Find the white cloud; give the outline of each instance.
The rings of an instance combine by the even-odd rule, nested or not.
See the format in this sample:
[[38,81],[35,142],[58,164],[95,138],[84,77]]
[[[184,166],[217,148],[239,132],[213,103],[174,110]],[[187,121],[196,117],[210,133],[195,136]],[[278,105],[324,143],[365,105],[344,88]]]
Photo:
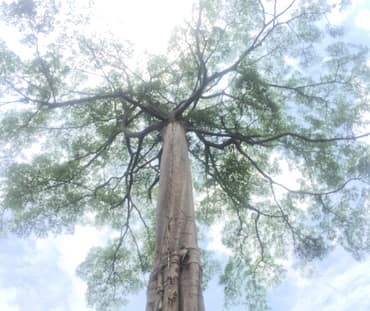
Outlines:
[[357,27],[366,30],[370,30],[370,10],[362,10],[364,11],[360,11],[355,18],[355,22],[354,22]]
[[104,0],[100,0],[96,2],[97,8],[94,19],[94,25],[100,30],[105,29],[112,31],[114,28],[116,34],[133,42],[141,48],[147,49],[151,52],[163,52],[172,29],[184,19],[184,17],[189,16],[193,1],[173,0],[159,0],[155,1],[149,0],[124,1]]
[[58,263],[61,268],[66,271],[73,275],[77,267],[85,258],[87,253],[91,247],[101,245],[101,233],[95,228],[91,226],[76,226],[75,231],[73,235],[66,235],[59,238],[58,248],[61,254],[63,254]]
[[335,5],[335,6],[332,11],[328,16],[329,21],[333,24],[335,25],[339,25],[345,22],[350,15],[363,3],[363,0],[353,0],[350,5],[348,5],[345,9],[341,9],[339,5],[340,1],[336,0],[329,0],[328,3],[330,5]]
[[[56,263],[60,268],[69,278],[71,289],[69,294],[66,298],[71,309],[72,310],[92,310],[87,308],[85,299],[86,285],[83,281],[76,276],[75,271],[78,266],[85,258],[91,247],[103,245],[112,234],[112,232],[106,228],[99,230],[92,226],[81,226],[77,225],[73,235],[62,235],[55,237],[51,237],[47,239],[37,240],[37,253],[46,255],[54,249],[59,255]],[[66,310],[59,307],[55,310]]]
[[21,35],[17,32],[13,30],[15,29],[8,26],[7,26],[5,22],[1,21],[0,22],[0,27],[1,39],[5,41],[9,49],[10,49],[16,53],[23,59],[25,59],[29,58],[32,54],[32,49],[20,43]]
[[[274,298],[274,305],[278,307],[272,310],[307,311],[315,310],[336,311],[348,311],[352,310],[361,311],[365,311],[370,310],[370,302],[368,298],[370,291],[370,284],[368,276],[370,275],[370,265],[368,261],[361,262],[357,262],[347,253],[343,250],[337,248],[329,257],[312,269],[310,275],[300,273],[298,270],[288,269],[287,279],[280,288],[273,291]],[[284,295],[288,295],[290,299],[284,299]],[[284,304],[283,309],[279,303]]]
[[17,306],[15,302],[16,300],[16,288],[0,288],[0,310],[13,311],[20,311],[19,307]]
[[222,239],[222,230],[223,226],[221,223],[219,223],[212,225],[208,234],[211,240],[207,246],[207,250],[214,251],[228,255],[232,254],[231,253],[231,250],[224,245],[223,246]]
[[0,239],[0,310],[13,311],[17,310],[38,311],[88,311],[85,298],[86,286],[84,282],[75,275],[75,269],[83,260],[91,247],[102,245],[113,233],[109,230],[104,228],[99,230],[91,226],[77,226],[73,235],[65,235],[53,236],[43,239],[19,239],[13,236],[6,239]]

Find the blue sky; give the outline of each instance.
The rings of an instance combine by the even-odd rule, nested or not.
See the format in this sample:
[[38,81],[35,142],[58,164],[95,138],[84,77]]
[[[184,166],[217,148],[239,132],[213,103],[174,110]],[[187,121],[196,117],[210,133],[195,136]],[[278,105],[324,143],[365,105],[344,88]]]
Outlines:
[[[108,228],[97,229],[87,226],[77,226],[74,235],[51,236],[44,239],[36,239],[32,237],[25,239],[20,239],[14,236],[0,237],[0,310],[9,311],[88,311],[84,297],[86,286],[75,274],[76,267],[83,261],[90,247],[104,244],[110,233]],[[277,287],[270,290],[267,296],[273,311],[309,311],[313,310],[334,311],[370,311],[370,260],[358,262],[341,249],[337,249],[321,262],[317,262],[302,270],[296,270],[289,265],[286,279]],[[338,24],[344,22],[350,23],[352,37],[370,42],[370,0],[359,0],[346,12],[332,14],[332,21]],[[213,280],[204,294],[207,310],[222,311],[222,288],[217,285],[217,280]],[[170,21],[153,24],[156,32],[163,32],[181,16],[181,11],[189,7],[182,2],[163,0],[163,5],[172,7],[179,6],[180,10],[173,14]],[[145,310],[145,291],[132,298],[132,302],[122,309],[128,311]],[[213,238],[208,248],[224,256],[226,250],[218,241],[217,229],[210,233]],[[150,35],[144,29],[137,26],[137,33],[131,35],[138,39],[138,45],[150,42]],[[135,13],[145,1],[141,0],[131,8],[131,13],[126,13],[127,23],[135,23]],[[110,14],[108,0],[101,4],[100,14],[108,18]],[[160,12],[161,8],[152,6],[148,13]],[[142,17],[150,23],[150,15]],[[240,306],[232,311],[243,310]]]
[[[109,234],[109,230],[98,231],[91,227],[82,227],[78,226],[74,235],[65,235],[43,239],[19,239],[15,237],[4,238],[0,239],[0,310],[9,311],[89,311],[85,304],[84,293],[86,288],[83,282],[75,276],[74,271],[79,262],[83,260],[85,252],[93,245],[104,243],[105,237]],[[279,286],[269,291],[268,298],[273,311],[309,311],[313,310],[336,311],[370,311],[370,264],[368,260],[357,262],[347,253],[339,248],[324,260],[302,270],[296,270],[289,267],[286,280]],[[213,280],[204,294],[207,310],[222,311],[222,288],[217,285],[217,280]],[[131,303],[121,310],[133,311],[145,309],[145,291],[132,298]],[[232,311],[243,310],[243,307],[234,307]]]

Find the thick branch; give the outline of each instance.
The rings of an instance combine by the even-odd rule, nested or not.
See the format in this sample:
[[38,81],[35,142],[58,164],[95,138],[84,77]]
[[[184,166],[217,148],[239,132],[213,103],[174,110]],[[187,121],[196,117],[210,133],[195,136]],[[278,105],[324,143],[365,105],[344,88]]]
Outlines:
[[[269,136],[267,135],[244,135],[238,132],[214,132],[197,128],[188,123],[186,126],[187,131],[190,131],[196,133],[200,139],[208,145],[219,149],[225,147],[233,142],[242,142],[246,143],[250,145],[263,145],[266,143],[278,140],[285,137],[290,137],[298,139],[310,143],[328,143],[340,141],[352,141],[368,137],[370,136],[370,133],[366,133],[359,135],[350,136],[344,137],[333,137],[327,138],[311,137],[291,132],[287,132]],[[206,140],[203,136],[209,136],[213,137],[226,138],[227,140],[222,143],[217,144]]]
[[70,106],[74,106],[83,104],[92,103],[103,100],[109,100],[118,99],[123,100],[149,114],[161,120],[165,120],[168,119],[168,115],[165,111],[158,107],[152,104],[145,104],[141,102],[134,99],[126,94],[122,91],[117,91],[117,92],[101,94],[75,99],[60,102],[56,101],[52,102],[43,100],[35,99],[28,96],[13,86],[11,87],[26,100],[24,101],[35,103],[40,105],[49,109],[53,109]]
[[126,137],[131,138],[143,138],[146,136],[150,133],[156,131],[160,131],[163,127],[165,124],[165,122],[157,122],[147,127],[141,131],[137,132],[132,132],[125,129],[124,128],[124,133]]

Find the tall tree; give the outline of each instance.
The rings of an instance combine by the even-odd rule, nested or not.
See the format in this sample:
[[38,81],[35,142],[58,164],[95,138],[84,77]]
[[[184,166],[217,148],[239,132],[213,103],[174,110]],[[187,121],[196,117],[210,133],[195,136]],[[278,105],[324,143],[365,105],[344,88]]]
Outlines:
[[[131,45],[108,34],[98,36],[89,25],[90,10],[85,6],[84,14],[70,8],[68,2],[28,0],[2,3],[3,19],[19,39],[18,46],[1,40],[0,51],[1,124],[0,135],[3,144],[2,229],[22,235],[71,232],[77,223],[90,222],[98,226],[109,225],[115,233],[107,246],[92,249],[78,272],[88,284],[87,302],[99,310],[110,310],[123,304],[128,294],[141,288],[145,283],[142,278],[152,271],[149,283],[147,310],[203,310],[200,258],[195,232],[195,216],[203,231],[219,221],[224,225],[223,243],[233,252],[221,276],[227,302],[244,302],[250,310],[265,310],[264,289],[278,282],[283,275],[285,257],[293,252],[304,263],[320,258],[337,245],[341,245],[358,259],[370,251],[369,208],[370,149],[362,138],[368,137],[369,85],[368,48],[348,42],[344,29],[331,25],[326,17],[334,7],[323,1],[199,0],[194,6],[192,18],[176,29],[164,55],[141,55],[139,61]],[[193,183],[202,198],[194,214],[189,158],[189,153],[195,177]],[[203,278],[208,279],[213,273],[208,259],[203,261]],[[159,197],[157,208],[150,202],[153,194]],[[281,175],[294,180],[295,185],[281,181]]]

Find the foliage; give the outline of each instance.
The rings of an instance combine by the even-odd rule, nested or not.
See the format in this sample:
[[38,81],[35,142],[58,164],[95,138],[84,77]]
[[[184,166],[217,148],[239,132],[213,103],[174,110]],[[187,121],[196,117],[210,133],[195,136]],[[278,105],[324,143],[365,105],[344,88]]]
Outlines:
[[[251,311],[267,309],[264,297],[265,289],[279,282],[284,273],[284,260],[293,253],[304,263],[322,257],[337,245],[341,245],[358,259],[370,252],[369,207],[370,149],[364,140],[368,135],[369,91],[370,73],[367,47],[349,42],[344,29],[335,27],[325,18],[333,7],[320,0],[286,2],[245,0],[216,1],[200,0],[194,5],[192,17],[173,32],[166,55],[144,55],[138,65],[133,46],[106,33],[97,35],[89,23],[89,5],[85,7],[85,14],[73,9],[73,2],[21,0],[2,3],[2,22],[15,29],[21,49],[3,40],[0,44],[1,142],[5,148],[1,192],[4,229],[23,235],[34,233],[42,236],[52,232],[72,231],[75,224],[92,220],[95,225],[108,225],[120,236],[103,248],[93,248],[78,272],[88,283],[88,302],[99,310],[108,310],[121,303],[129,292],[136,291],[145,283],[138,274],[150,271],[153,246],[154,209],[151,200],[157,189],[161,151],[160,131],[169,121],[180,121],[186,129],[195,177],[194,183],[203,198],[197,208],[198,222],[205,226],[224,221],[223,243],[233,252],[221,277],[228,305],[240,299]],[[218,270],[211,261],[208,271]]]

